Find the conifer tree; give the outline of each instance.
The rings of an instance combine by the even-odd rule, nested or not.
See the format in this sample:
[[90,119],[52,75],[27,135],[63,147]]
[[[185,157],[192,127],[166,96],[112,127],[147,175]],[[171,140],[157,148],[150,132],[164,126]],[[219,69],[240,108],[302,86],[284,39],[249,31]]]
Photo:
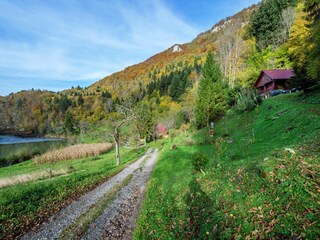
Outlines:
[[281,39],[281,29],[280,31],[281,25],[281,18],[283,10],[291,6],[295,6],[297,0],[263,0],[259,8],[254,12],[251,21],[251,25],[249,31],[251,36],[255,37],[257,41],[257,45],[259,48],[261,50],[271,45],[276,47],[282,44],[285,39]]
[[82,94],[80,94],[77,100],[77,102],[78,106],[82,106],[84,102],[84,100],[82,96]]
[[222,83],[222,75],[219,66],[215,60],[210,52],[209,52],[207,56],[206,62],[203,69],[203,76],[200,81],[197,95],[196,108],[196,122],[198,127],[202,127],[207,126],[209,122],[220,118],[223,114],[226,109],[227,105],[227,97],[226,92],[223,88]]

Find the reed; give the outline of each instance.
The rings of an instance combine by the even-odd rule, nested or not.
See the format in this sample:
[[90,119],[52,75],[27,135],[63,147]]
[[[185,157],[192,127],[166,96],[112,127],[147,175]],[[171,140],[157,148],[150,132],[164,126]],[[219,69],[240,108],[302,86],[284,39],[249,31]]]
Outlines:
[[95,144],[79,144],[67,147],[60,149],[56,149],[35,157],[33,160],[36,163],[49,163],[68,160],[73,159],[88,157],[97,156],[101,154],[106,152],[112,148],[112,144],[108,143],[99,143]]

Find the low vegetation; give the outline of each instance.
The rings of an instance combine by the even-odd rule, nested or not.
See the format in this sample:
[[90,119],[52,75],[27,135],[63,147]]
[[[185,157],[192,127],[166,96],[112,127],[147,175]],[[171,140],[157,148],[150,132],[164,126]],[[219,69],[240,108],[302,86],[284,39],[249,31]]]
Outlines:
[[97,156],[106,152],[112,148],[112,144],[108,143],[96,143],[94,144],[78,144],[67,147],[60,149],[55,149],[34,158],[33,161],[36,163],[50,163],[60,161],[65,161],[67,160],[88,157]]
[[21,162],[28,160],[29,160],[37,155],[42,154],[51,149],[57,149],[62,147],[66,145],[66,141],[45,141],[43,142],[24,143],[14,144],[10,144],[0,145],[0,167],[6,166]]
[[0,239],[10,239],[15,238],[31,228],[62,208],[73,200],[79,197],[123,169],[126,165],[135,160],[145,152],[145,148],[140,148],[136,151],[121,148],[122,162],[121,166],[116,166],[114,157],[115,153],[113,151],[97,156],[50,163],[47,162],[34,164],[31,160],[25,162],[6,167],[0,168],[0,181],[3,179],[14,178],[23,174],[38,174],[42,172],[49,172],[53,173],[64,170],[69,174],[34,179],[23,184],[17,184],[0,188]]
[[[302,98],[302,93],[278,96],[266,100],[252,112],[238,113],[230,113],[215,125],[215,136],[211,139],[206,128],[192,134],[185,133],[175,138],[172,144],[164,147],[150,181],[141,214],[135,234],[135,239],[269,239],[293,238],[316,239],[320,234],[320,217],[319,213],[320,191],[319,185],[320,179],[320,114],[315,110],[319,108],[319,104],[309,104],[309,99],[315,99],[320,93],[318,92]],[[170,148],[174,143],[175,149]]]

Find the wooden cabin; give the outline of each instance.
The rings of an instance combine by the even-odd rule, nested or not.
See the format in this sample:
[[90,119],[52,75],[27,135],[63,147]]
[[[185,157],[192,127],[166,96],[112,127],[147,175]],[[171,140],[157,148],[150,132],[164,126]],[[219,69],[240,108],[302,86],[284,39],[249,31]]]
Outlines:
[[296,75],[293,70],[289,69],[290,70],[262,70],[259,76],[254,85],[255,88],[257,88],[259,95],[264,95],[268,96],[269,95],[269,91],[280,89],[286,90],[289,88],[288,81],[289,80],[295,77]]

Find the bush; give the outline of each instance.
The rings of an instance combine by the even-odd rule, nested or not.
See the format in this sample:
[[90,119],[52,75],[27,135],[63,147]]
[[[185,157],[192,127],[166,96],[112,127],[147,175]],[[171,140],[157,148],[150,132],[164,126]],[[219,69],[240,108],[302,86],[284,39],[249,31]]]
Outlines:
[[317,85],[311,88],[307,89],[304,90],[304,94],[302,94],[299,96],[299,100],[302,102],[314,104],[319,104],[320,102],[320,84]]
[[243,90],[239,92],[236,96],[236,105],[235,109],[240,113],[253,110],[257,106],[262,102],[262,101],[261,97],[257,94],[256,90],[252,89],[243,89]]
[[[37,148],[32,148],[30,149],[26,148],[22,148],[9,154],[8,155],[5,159],[4,157],[3,160],[5,160],[4,166],[6,165],[10,165],[25,161],[31,159],[32,157],[41,153],[41,150]],[[1,162],[1,158],[0,160]]]

